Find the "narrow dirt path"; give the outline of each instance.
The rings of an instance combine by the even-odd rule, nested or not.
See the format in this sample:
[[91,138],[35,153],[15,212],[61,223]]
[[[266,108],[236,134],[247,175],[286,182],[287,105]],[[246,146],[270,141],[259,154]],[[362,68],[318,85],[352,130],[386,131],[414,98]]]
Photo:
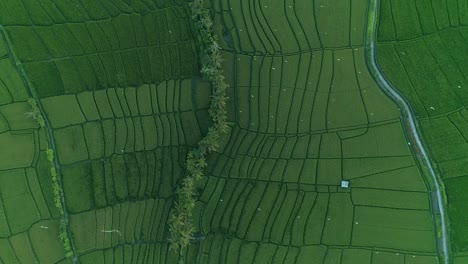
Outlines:
[[382,72],[377,61],[376,34],[380,0],[369,0],[368,5],[368,15],[365,48],[366,46],[366,63],[375,80],[381,88],[398,106],[401,112],[404,126],[407,136],[409,145],[417,155],[416,157],[420,162],[423,173],[431,176],[426,178],[428,178],[432,193],[436,193],[432,202],[437,204],[432,211],[436,224],[436,230],[440,231],[440,238],[437,234],[437,241],[439,249],[439,253],[443,259],[443,263],[447,264],[451,263],[446,220],[446,210],[439,178],[438,177],[427,154],[426,150],[419,136],[417,123],[415,119],[413,110],[407,100],[402,95],[388,80]]

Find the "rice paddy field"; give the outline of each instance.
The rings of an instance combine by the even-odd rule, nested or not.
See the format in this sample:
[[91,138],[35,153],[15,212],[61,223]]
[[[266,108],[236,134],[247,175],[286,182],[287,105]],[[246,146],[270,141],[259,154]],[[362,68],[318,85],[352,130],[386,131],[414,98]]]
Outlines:
[[468,117],[466,107],[468,103],[468,1],[381,1],[379,33],[379,62],[384,72],[391,82],[396,86],[412,105],[419,120],[420,126],[434,163],[445,184],[450,224],[452,248],[456,256],[455,263],[465,263],[468,259],[465,255],[468,255],[468,230],[466,224],[468,220],[466,215],[468,196],[465,190],[468,185],[466,170],[468,158],[468,144],[466,140],[468,133]]
[[[206,1],[215,22],[215,30],[222,48],[224,74],[230,86],[228,109],[230,131],[222,139],[220,150],[208,156],[208,168],[196,188],[195,239],[181,255],[169,250],[169,218],[177,186],[184,175],[186,155],[207,132],[211,122],[207,112],[211,96],[211,86],[201,78],[199,48],[187,1],[141,0],[60,1],[56,0],[3,0],[0,9],[0,176],[0,263],[71,263],[58,236],[62,218],[55,205],[47,149],[53,149],[63,194],[63,206],[69,219],[66,223],[75,263],[178,263],[182,258],[192,263],[439,264],[432,202],[426,177],[422,175],[404,134],[397,106],[384,95],[367,70],[364,53],[364,36],[368,4],[367,0],[218,0]],[[425,136],[445,181],[453,230],[465,231],[463,175],[465,117],[463,89],[468,87],[464,74],[464,37],[468,37],[462,26],[467,5],[456,4],[436,23],[408,19],[412,1],[391,1],[400,18],[389,20],[390,0],[381,1],[379,59],[383,70],[407,96],[418,113]],[[46,120],[46,127],[40,127],[30,112],[28,98],[35,98]],[[432,54],[426,67],[439,67],[438,74],[424,74],[416,59],[421,53]],[[462,257],[468,235],[452,236],[457,253]],[[349,188],[340,187],[342,180],[349,181]],[[449,44],[457,49],[439,48]],[[467,260],[459,257],[457,264]]]

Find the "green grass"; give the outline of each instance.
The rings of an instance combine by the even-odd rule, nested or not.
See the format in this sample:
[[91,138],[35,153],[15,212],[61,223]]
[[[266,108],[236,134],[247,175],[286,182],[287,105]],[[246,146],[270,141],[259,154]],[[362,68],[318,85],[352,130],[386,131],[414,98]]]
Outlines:
[[385,247],[397,249],[406,249],[411,251],[424,252],[434,252],[435,248],[435,243],[431,242],[434,236],[432,229],[432,225],[429,211],[415,211],[411,210],[364,207],[356,207],[353,226],[353,240],[354,244],[362,246],[368,246]]
[[7,93],[7,89],[10,98],[14,101],[18,102],[22,101],[26,101],[30,97],[27,93],[25,85],[11,60],[5,59],[0,60],[0,65],[3,73],[1,79],[2,79],[1,86],[5,88],[2,89]]
[[[26,231],[32,224],[39,220],[40,215],[29,189],[27,180],[24,169],[19,169],[17,170],[13,170],[7,173],[3,173],[0,178],[1,190],[2,193],[3,207],[6,223],[11,222],[16,224],[12,225],[8,225],[5,231],[5,224],[2,228],[2,233],[15,234]],[[18,210],[16,205],[20,204],[24,210]]]
[[61,164],[69,164],[81,161],[88,159],[89,155],[86,146],[83,144],[84,140],[84,136],[82,126],[77,125],[73,126],[55,130],[54,135],[56,141],[57,147],[58,158]]
[[467,261],[468,259],[468,257],[462,256],[458,257],[455,257],[455,264],[461,264]]
[[340,262],[344,264],[363,263],[370,263],[371,259],[371,252],[366,250],[356,249],[344,249],[342,253],[342,262]]
[[29,104],[25,102],[20,102],[18,103],[12,103],[4,106],[0,106],[0,110],[2,113],[3,117],[8,124],[6,125],[12,130],[24,130],[36,128],[38,127],[38,123],[33,116],[27,114],[31,111]]
[[345,193],[339,193],[335,194],[331,194],[330,196],[324,229],[322,235],[322,241],[324,244],[343,245],[347,245],[351,244],[352,226],[352,220],[354,212],[354,207],[349,194]]
[[427,195],[424,193],[408,192],[390,191],[386,191],[370,189],[355,189],[352,195],[353,200],[353,204],[357,205],[372,206],[380,207],[397,208],[407,209],[422,210],[429,210],[429,201]]
[[450,217],[452,230],[451,231],[451,236],[455,246],[455,250],[460,251],[466,251],[468,248],[466,242],[468,239],[468,231],[465,224],[467,220],[466,214],[464,213],[466,209],[466,202],[468,198],[464,190],[468,183],[468,179],[464,176],[446,180],[446,189],[448,200],[448,209]]
[[31,165],[33,161],[35,153],[35,149],[33,145],[34,141],[34,137],[32,133],[20,134],[13,134],[10,132],[5,132],[0,134],[0,143],[4,146],[12,146],[5,150],[0,153],[0,166],[5,169],[12,169],[20,167],[26,167]]
[[35,261],[36,259],[35,254],[29,242],[28,234],[26,233],[22,233],[12,238],[10,242],[11,245],[16,254],[17,257],[20,263],[30,263]]
[[104,156],[104,150],[105,144],[103,132],[101,123],[97,122],[89,122],[83,125],[83,129],[88,150],[90,159],[96,159]]
[[62,170],[62,175],[63,187],[65,195],[65,199],[67,200],[67,208],[70,213],[76,213],[89,210],[94,207],[93,182],[91,171],[91,166],[88,164],[84,165],[79,165],[67,168]]
[[79,105],[78,101],[74,95],[69,95],[65,96],[55,97],[50,97],[42,100],[41,102],[53,128],[58,128],[70,125],[81,124],[85,122],[85,118]]

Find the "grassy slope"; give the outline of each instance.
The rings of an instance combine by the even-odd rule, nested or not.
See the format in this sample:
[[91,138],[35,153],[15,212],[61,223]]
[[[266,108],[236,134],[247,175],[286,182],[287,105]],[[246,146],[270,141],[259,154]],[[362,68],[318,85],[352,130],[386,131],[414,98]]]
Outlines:
[[439,1],[439,3],[423,3],[419,1],[382,1],[380,26],[379,31],[379,61],[385,73],[410,101],[420,119],[421,125],[433,159],[436,163],[445,183],[448,199],[452,241],[453,247],[458,253],[468,250],[468,230],[466,226],[466,215],[468,195],[460,190],[466,187],[466,161],[468,157],[468,144],[467,140],[468,128],[466,109],[468,101],[468,63],[468,45],[468,6],[464,1],[459,5],[453,1]]

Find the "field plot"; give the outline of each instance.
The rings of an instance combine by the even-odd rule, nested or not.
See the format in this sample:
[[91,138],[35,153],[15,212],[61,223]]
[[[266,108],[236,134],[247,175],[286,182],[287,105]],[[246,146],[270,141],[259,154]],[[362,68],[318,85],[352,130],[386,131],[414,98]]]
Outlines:
[[[201,185],[196,220],[204,239],[187,251],[187,258],[196,263],[285,263],[438,263],[429,194],[406,142],[399,119],[398,109],[384,96],[367,71],[362,45],[367,1],[222,1],[214,1],[216,28],[222,39],[225,72],[232,87],[230,115],[235,124],[229,136],[224,141],[221,150],[209,157],[208,173]],[[343,179],[351,183],[348,189],[339,187]]]
[[384,73],[409,101],[419,119],[423,134],[433,160],[444,181],[447,195],[452,245],[452,249],[462,255],[468,253],[468,230],[466,226],[467,219],[464,212],[468,209],[466,191],[460,191],[468,186],[466,165],[468,160],[468,113],[466,109],[468,101],[468,3],[464,1],[396,1],[382,0],[381,4],[379,29],[378,34],[379,38],[378,59]]
[[[208,128],[208,107],[211,88],[199,78],[197,47],[192,28],[187,1],[114,1],[70,1],[7,1],[3,2],[0,14],[0,23],[7,42],[0,44],[0,144],[7,147],[1,151],[0,172],[0,263],[66,263],[63,246],[58,237],[60,216],[54,204],[49,162],[45,154],[47,143],[44,131],[39,129],[36,121],[26,115],[30,108],[26,102],[31,95],[28,91],[34,91],[48,121],[48,128],[54,144],[49,143],[56,153],[62,180],[72,242],[80,263],[175,263],[177,255],[168,253],[167,223],[176,185],[182,176],[187,151],[197,143]],[[18,69],[25,71],[23,80],[18,73]]]

